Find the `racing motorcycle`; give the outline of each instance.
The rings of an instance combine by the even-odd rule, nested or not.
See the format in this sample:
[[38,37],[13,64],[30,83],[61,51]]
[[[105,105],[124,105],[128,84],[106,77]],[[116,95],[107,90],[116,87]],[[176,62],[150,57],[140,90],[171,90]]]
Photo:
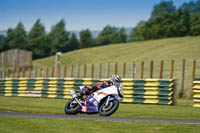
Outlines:
[[[100,116],[109,116],[113,114],[118,108],[119,107],[119,103],[123,98],[122,90],[120,86],[115,85],[108,87],[104,88],[102,87],[88,96],[84,98],[84,96],[79,93],[76,93],[75,90],[70,90],[70,94],[72,95],[72,99],[67,102],[64,109],[66,114],[74,115],[78,113],[99,113]],[[79,87],[82,92],[86,89],[86,86],[81,86]]]

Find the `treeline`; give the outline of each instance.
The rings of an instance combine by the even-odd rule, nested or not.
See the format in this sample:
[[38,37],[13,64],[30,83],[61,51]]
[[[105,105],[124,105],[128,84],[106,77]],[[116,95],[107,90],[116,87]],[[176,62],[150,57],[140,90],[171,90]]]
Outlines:
[[29,50],[33,52],[33,59],[35,59],[45,57],[52,55],[53,55],[57,52],[66,52],[71,51],[76,49],[85,48],[116,43],[120,43],[125,42],[127,41],[127,37],[125,29],[123,28],[118,29],[118,28],[108,25],[99,33],[98,37],[94,38],[93,37],[91,32],[89,29],[83,30],[80,33],[80,38],[79,38],[74,34],[76,33],[71,33],[65,29],[65,22],[66,21],[62,20],[52,27],[50,32],[48,34],[45,30],[45,27],[41,22],[39,18],[32,27],[30,31],[29,32],[25,31],[24,25],[20,22],[18,24],[14,29],[9,28],[6,36],[0,36],[0,51],[3,51],[8,49],[17,48],[22,49]]
[[192,1],[188,3],[185,3],[181,6],[178,9],[174,6],[172,1],[168,1],[168,2],[164,1],[154,6],[154,8],[152,12],[151,17],[148,21],[142,21],[135,27],[131,33],[130,37],[130,41],[139,41],[143,40],[156,39],[172,37],[194,36],[200,35],[200,0],[195,1],[197,2]]
[[20,21],[14,29],[9,28],[6,36],[0,35],[0,52],[8,49],[17,48],[33,51],[33,59],[36,59],[53,55],[57,52],[66,52],[78,49],[98,46],[111,44],[116,43],[124,43],[128,41],[139,41],[144,40],[166,38],[171,37],[194,36],[200,35],[200,0],[196,1],[192,1],[184,4],[177,9],[173,4],[173,1],[163,1],[158,4],[154,6],[151,16],[148,21],[142,21],[135,27],[133,29],[129,37],[127,34],[125,28],[117,28],[113,26],[109,25],[105,26],[96,38],[93,37],[91,31],[87,29],[80,31],[79,37],[65,29],[65,21],[61,20],[56,24],[52,26],[51,31],[47,33],[45,30],[45,26],[41,23],[40,19],[37,20],[29,32],[26,31],[23,24]]

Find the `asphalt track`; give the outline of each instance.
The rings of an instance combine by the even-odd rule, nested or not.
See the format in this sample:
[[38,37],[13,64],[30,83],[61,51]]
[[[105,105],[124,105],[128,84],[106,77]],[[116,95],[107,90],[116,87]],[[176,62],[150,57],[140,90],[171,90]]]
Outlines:
[[98,120],[112,121],[127,122],[145,122],[143,121],[152,122],[159,122],[176,123],[194,124],[200,124],[200,120],[182,119],[172,119],[154,118],[140,118],[122,117],[105,117],[101,116],[87,115],[74,115],[56,114],[37,114],[21,113],[17,112],[7,111],[0,110],[0,116],[13,117],[21,117],[38,118],[54,118],[71,119],[81,119]]

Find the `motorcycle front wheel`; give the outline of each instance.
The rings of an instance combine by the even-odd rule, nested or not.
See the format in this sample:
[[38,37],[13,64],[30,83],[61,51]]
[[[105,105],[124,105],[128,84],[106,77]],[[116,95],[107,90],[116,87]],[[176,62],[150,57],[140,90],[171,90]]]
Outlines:
[[67,114],[74,115],[78,113],[78,110],[80,106],[76,101],[75,99],[72,99],[70,100],[66,103],[64,110],[66,115]]
[[102,116],[110,116],[111,115],[118,109],[119,105],[119,101],[116,99],[113,100],[108,102],[107,107],[106,104],[107,100],[105,100],[103,104],[100,106],[99,111],[99,115]]

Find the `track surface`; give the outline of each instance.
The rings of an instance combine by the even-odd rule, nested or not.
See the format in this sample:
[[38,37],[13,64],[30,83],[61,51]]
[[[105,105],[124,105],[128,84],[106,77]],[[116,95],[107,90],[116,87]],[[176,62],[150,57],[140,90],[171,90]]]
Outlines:
[[181,119],[170,119],[152,118],[139,118],[121,117],[104,117],[100,116],[84,115],[74,115],[50,114],[33,114],[23,113],[8,111],[4,111],[0,110],[0,116],[15,117],[29,117],[46,118],[54,118],[71,119],[83,119],[100,120],[119,121],[123,122],[132,121],[141,121],[156,122],[160,122],[177,123],[195,124],[200,124],[200,120]]

